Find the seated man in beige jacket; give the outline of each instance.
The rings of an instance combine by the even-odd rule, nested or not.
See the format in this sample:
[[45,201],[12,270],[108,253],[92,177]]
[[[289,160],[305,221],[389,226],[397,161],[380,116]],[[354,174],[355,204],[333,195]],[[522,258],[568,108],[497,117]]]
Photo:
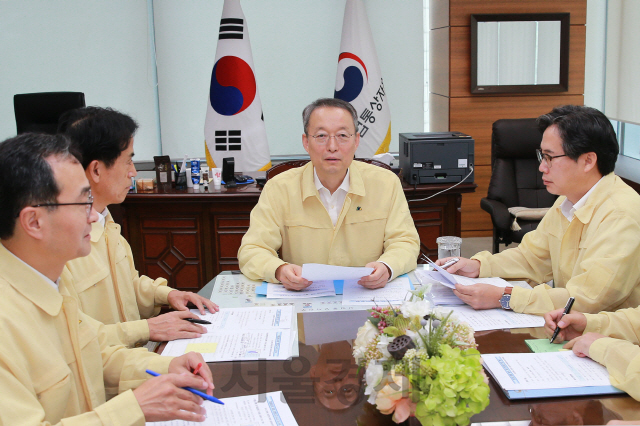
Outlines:
[[[103,325],[80,311],[76,300],[59,292],[59,277],[66,261],[89,254],[91,223],[97,220],[97,213],[92,207],[93,197],[81,165],[69,151],[69,142],[65,137],[27,133],[0,143],[0,279],[2,339],[0,348],[0,425],[144,425],[146,421],[181,419],[192,421],[204,421],[203,399],[181,388],[187,386],[203,389],[210,395],[213,387],[210,369],[202,368],[198,377],[190,372],[204,359],[200,354],[192,353],[176,358],[159,356],[144,349],[128,349],[121,345],[110,346]],[[144,369],[155,370],[163,375],[151,379]],[[106,394],[118,394],[106,403]]]
[[[108,326],[112,336],[130,347],[143,344],[149,340],[160,341],[198,337],[207,330],[203,327],[189,322],[184,318],[199,318],[187,309],[187,302],[193,302],[204,315],[205,307],[212,312],[218,311],[217,305],[199,295],[170,288],[164,278],[152,279],[146,276],[139,276],[135,268],[130,246],[120,233],[120,227],[114,221],[106,206],[123,202],[131,184],[131,178],[137,174],[133,161],[134,151],[134,134],[138,126],[132,118],[115,110],[96,107],[86,107],[68,112],[61,118],[59,131],[69,137],[74,149],[78,151],[94,197],[94,205],[99,215],[99,220],[93,223],[91,231],[91,252],[88,256],[69,261],[62,275],[62,291],[75,298],[83,312]],[[167,304],[178,311],[157,316],[161,306]]]

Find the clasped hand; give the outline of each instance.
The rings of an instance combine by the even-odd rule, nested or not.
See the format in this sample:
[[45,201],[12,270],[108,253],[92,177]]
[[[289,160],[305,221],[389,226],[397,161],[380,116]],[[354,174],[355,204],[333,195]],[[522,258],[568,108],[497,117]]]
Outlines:
[[[297,291],[302,290],[313,283],[307,280],[301,276],[302,272],[302,267],[294,264],[283,264],[277,268],[275,275],[276,279],[281,282],[286,289]],[[390,274],[389,270],[385,264],[381,262],[371,262],[364,266],[369,267],[374,269],[370,275],[361,278],[357,283],[364,287],[372,289],[384,287],[390,278]]]

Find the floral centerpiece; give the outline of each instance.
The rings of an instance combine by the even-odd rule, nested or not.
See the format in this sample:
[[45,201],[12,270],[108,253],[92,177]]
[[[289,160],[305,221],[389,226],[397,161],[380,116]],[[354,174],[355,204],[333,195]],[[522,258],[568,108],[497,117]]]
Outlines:
[[458,320],[449,312],[436,308],[424,297],[429,288],[424,287],[412,292],[411,301],[405,301],[398,309],[391,306],[369,308],[370,316],[363,326],[359,328],[354,347],[354,357],[358,365],[366,369],[364,378],[366,383],[365,395],[369,396],[368,402],[375,405],[382,414],[393,414],[393,420],[397,423],[403,422],[412,414],[424,425],[466,425],[474,414],[481,412],[489,404],[489,392],[488,381],[483,371],[472,328],[467,324]]

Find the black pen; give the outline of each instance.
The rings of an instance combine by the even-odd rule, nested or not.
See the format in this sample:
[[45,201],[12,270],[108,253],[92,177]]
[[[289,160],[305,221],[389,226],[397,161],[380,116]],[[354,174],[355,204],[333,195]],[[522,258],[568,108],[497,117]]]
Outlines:
[[211,322],[205,320],[199,319],[187,318],[183,318],[183,319],[192,323],[201,324],[211,325]]
[[[564,309],[563,313],[561,317],[558,321],[559,322],[565,315],[569,314],[575,299],[574,297],[570,297],[567,302]],[[550,340],[550,343],[553,343],[556,338],[561,330],[559,326],[557,326]]]

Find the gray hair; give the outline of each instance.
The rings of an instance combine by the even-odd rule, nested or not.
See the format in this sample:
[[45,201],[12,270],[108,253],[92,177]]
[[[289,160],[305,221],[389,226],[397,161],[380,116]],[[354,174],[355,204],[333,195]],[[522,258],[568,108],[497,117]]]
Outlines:
[[349,103],[340,99],[334,98],[320,98],[315,101],[304,108],[302,115],[304,131],[308,136],[308,127],[311,114],[318,108],[326,107],[337,108],[345,110],[351,114],[354,124],[355,131],[358,132],[358,117],[355,108]]

